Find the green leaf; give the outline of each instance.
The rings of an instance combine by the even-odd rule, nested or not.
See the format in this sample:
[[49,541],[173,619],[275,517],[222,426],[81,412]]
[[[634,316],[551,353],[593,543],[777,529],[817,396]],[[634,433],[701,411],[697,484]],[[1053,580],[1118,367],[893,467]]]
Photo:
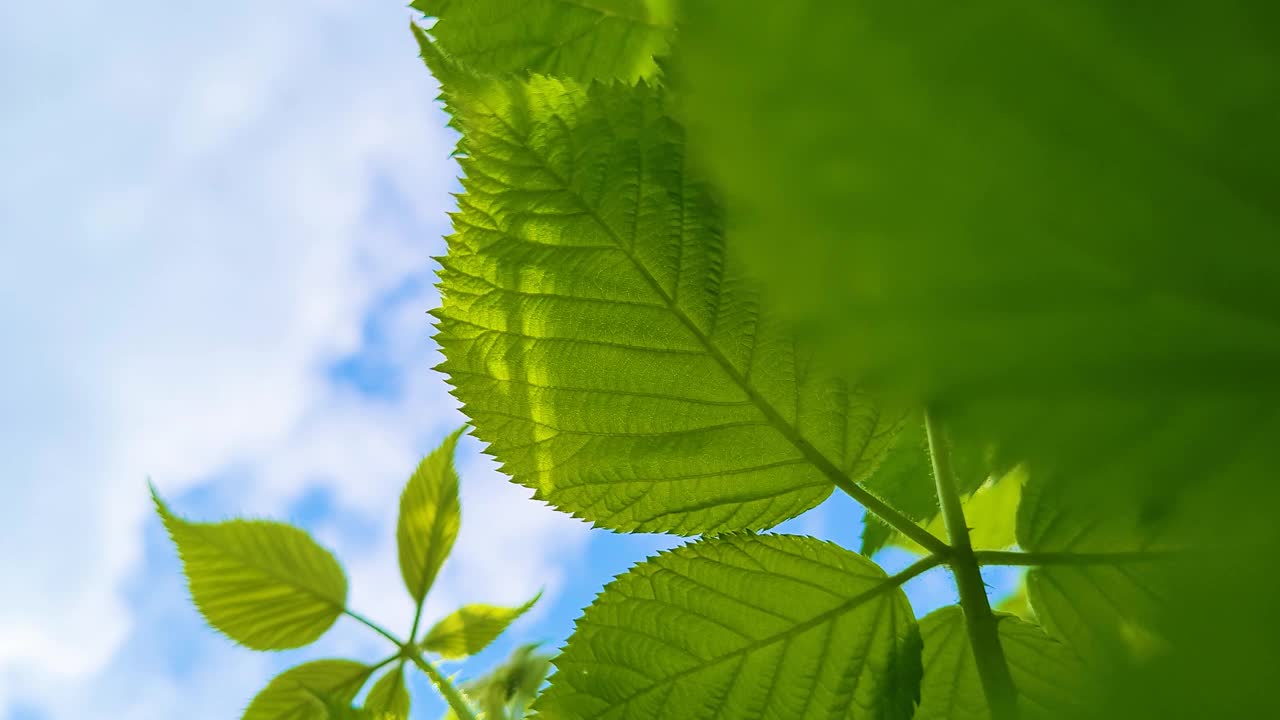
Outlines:
[[[1089,650],[1130,644],[1090,635],[1153,622],[1174,630],[1169,653],[1137,672],[1114,673],[1114,695],[1129,716],[1264,716],[1274,711],[1274,681],[1257,668],[1273,666],[1280,627],[1260,603],[1225,630],[1221,613],[1205,612],[1222,598],[1254,598],[1259,578],[1246,570],[1275,565],[1280,437],[1280,225],[1273,192],[1280,183],[1280,147],[1273,129],[1280,112],[1280,47],[1272,36],[1280,5],[1263,0],[1226,3],[1084,2],[1032,4],[1010,0],[945,4],[917,2],[787,3],[687,3],[676,56],[691,143],[725,192],[744,258],[825,355],[905,398],[945,406],[948,421],[963,419],[1030,467],[1033,482],[1091,485],[1078,507],[1102,515],[1095,548],[1144,548],[1143,541],[1111,546],[1104,540],[1124,511],[1145,523],[1192,506],[1199,522],[1179,525],[1184,547],[1233,548],[1174,573],[1181,592],[1140,600],[1148,568],[1064,566],[1035,570],[1032,578],[1062,580],[1032,586],[1032,604],[1050,633]],[[1205,692],[1205,677],[1224,680],[1230,692]]]
[[873,562],[813,537],[733,534],[695,542],[651,558],[613,581],[587,610],[555,665],[559,669],[534,706],[540,715],[565,720],[631,717],[659,720],[710,720],[714,718],[786,718],[793,720],[840,717],[910,718],[919,694],[920,642],[913,614],[904,594]]
[[[973,549],[1006,549],[1016,544],[1015,529],[1015,518],[1026,476],[1025,469],[1016,468],[1004,476],[993,480],[980,487],[962,501],[964,515],[970,530],[970,542]],[[922,526],[937,538],[946,541],[948,537],[942,515],[936,514]],[[929,553],[909,538],[895,532],[891,536],[890,543],[922,555]]]
[[901,421],[898,413],[881,412],[860,390],[827,371],[761,304],[754,286],[742,274],[711,193],[686,162],[682,128],[665,113],[663,97],[654,87],[594,84],[589,91],[571,82],[540,77],[500,82],[462,72],[424,38],[422,51],[444,84],[447,104],[460,131],[464,189],[440,275],[443,298],[437,336],[447,360],[441,366],[488,449],[516,481],[535,490],[537,498],[612,530],[695,534],[768,527],[821,503],[836,483],[852,486],[875,467]]
[[[504,663],[488,673],[463,685],[463,689],[468,697],[475,699],[484,712],[484,717],[509,718],[520,718],[525,716],[526,712],[551,669],[551,657],[535,652],[539,645],[535,643],[521,646],[515,649]],[[446,720],[457,716],[447,715]]]
[[407,720],[412,702],[404,681],[403,662],[385,674],[373,685],[364,703],[364,709],[380,720],[387,718],[394,720]]
[[1154,3],[1056,3],[1049,9],[1015,0],[940,6],[927,2],[789,3],[749,0],[738,3],[688,3],[680,36],[681,73],[696,145],[730,198],[746,251],[780,299],[850,364],[896,386],[936,399],[1035,392],[1036,400],[1063,399],[1067,390],[1156,393],[1193,387],[1238,390],[1255,381],[1275,391],[1280,342],[1276,324],[1280,298],[1280,229],[1270,193],[1280,182],[1280,144],[1274,141],[1280,45],[1249,28],[1270,27],[1276,13],[1270,2],[1193,3],[1149,21]]
[[234,520],[218,523],[194,523],[173,514],[152,486],[151,491],[158,512],[181,557],[194,604],[210,624],[236,642],[258,651],[302,647],[320,638],[345,609],[347,582],[339,561],[301,529],[275,522],[250,520]]
[[1037,619],[1028,599],[1026,582],[1024,577],[1014,591],[993,605],[993,609],[1002,612],[1012,614],[1030,622],[1036,622]]
[[463,607],[436,623],[423,639],[422,646],[447,658],[459,658],[478,653],[505,631],[509,625],[531,608],[540,598],[540,594],[523,605],[516,607],[503,607],[481,604],[470,604]]
[[[1020,717],[1026,720],[1056,720],[1068,712],[1083,710],[1097,689],[1084,663],[1065,645],[1047,636],[1038,626],[1007,615],[998,615],[997,630],[1018,695]],[[991,717],[979,679],[961,607],[950,606],[931,613],[919,622],[923,644],[924,675],[921,687],[921,701],[914,720],[985,720]]]
[[[678,55],[692,143],[724,189],[745,260],[826,355],[902,397],[946,406],[949,419],[963,420],[1039,472],[1075,481],[1101,452],[1124,464],[1127,483],[1199,481],[1211,477],[1223,487],[1202,512],[1213,525],[1261,527],[1278,492],[1264,470],[1277,464],[1280,446],[1264,439],[1280,431],[1280,329],[1280,219],[1267,198],[1280,181],[1280,147],[1271,128],[1280,109],[1280,46],[1251,29],[1276,23],[1273,2],[1183,4],[1152,24],[1150,3],[1057,3],[1049,11],[1013,0],[941,7],[918,2],[784,3],[689,3]],[[1166,475],[1127,459],[1130,444],[1173,415],[1198,417],[1198,427],[1163,446],[1186,461]],[[1242,508],[1231,497],[1261,497]]]
[[629,82],[656,74],[655,56],[665,53],[674,28],[674,0],[468,0],[464,2],[420,0],[412,5],[426,15],[438,18],[429,31],[449,54],[478,71],[500,74],[532,72],[562,76],[582,81],[619,79]]
[[[941,534],[941,520],[923,420],[919,413],[914,413],[904,426],[893,448],[863,486],[909,518],[929,528],[936,537],[946,540],[945,533]],[[952,459],[959,490],[966,497],[976,492],[991,478],[997,479],[1010,469],[1008,460],[999,458],[993,448],[967,437],[955,437],[955,432],[948,432]],[[861,553],[870,556],[891,541],[898,545],[904,540],[876,515],[868,514],[864,522]],[[913,549],[920,549],[913,543],[906,543]]]
[[[1023,548],[1030,551],[1092,553],[1151,552],[1186,549],[1187,535],[1181,530],[1200,521],[1193,495],[1172,487],[1140,487],[1100,467],[1097,473],[1068,481],[1034,478],[1027,484],[1018,513],[1018,539]],[[1053,635],[1065,641],[1094,666],[1143,660],[1161,643],[1157,638],[1166,630],[1157,623],[1166,610],[1170,573],[1177,569],[1169,558],[1084,565],[1054,565],[1032,568],[1026,578],[1028,599],[1042,625]],[[1155,445],[1164,444],[1153,436]]]
[[457,536],[461,520],[458,477],[452,463],[457,442],[463,431],[459,429],[446,438],[442,444],[419,464],[402,493],[397,528],[397,536],[400,570],[406,586],[417,604],[421,604],[450,552]]
[[253,700],[243,714],[242,720],[329,720],[332,707],[349,707],[371,673],[371,669],[363,664],[347,660],[321,660],[306,663],[288,670],[274,678]]

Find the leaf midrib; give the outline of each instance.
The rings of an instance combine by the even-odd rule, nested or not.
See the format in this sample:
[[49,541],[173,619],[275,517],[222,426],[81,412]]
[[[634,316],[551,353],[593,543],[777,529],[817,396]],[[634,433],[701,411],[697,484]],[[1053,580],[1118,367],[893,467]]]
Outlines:
[[832,608],[782,631],[756,640],[732,651],[677,672],[657,679],[650,684],[616,701],[612,707],[622,707],[636,698],[658,687],[676,682],[683,678],[739,656],[743,656],[782,640],[787,640],[825,623],[845,613],[852,611],[900,585],[900,580],[894,576],[885,578],[875,586]]
[[[857,486],[849,476],[799,433],[768,400],[758,393],[746,377],[735,368],[730,361],[692,319],[680,308],[643,263],[627,247],[618,233],[570,184],[527,140],[526,136],[482,98],[472,98],[485,105],[492,117],[516,137],[521,138],[521,145],[599,227],[605,231],[618,251],[624,254],[638,273],[662,300],[666,307],[699,342],[725,373],[746,395],[775,430],[779,432],[815,467],[834,484],[882,517],[890,517],[897,514],[868,492]],[[643,180],[643,153],[639,153],[639,174]],[[641,184],[637,181],[637,194]]]
[[[345,599],[341,602],[336,602],[330,597],[323,595],[320,591],[279,574],[274,570],[251,561],[225,544],[215,541],[216,533],[210,534],[208,530],[218,527],[213,524],[189,522],[175,515],[170,515],[177,521],[185,525],[196,533],[211,545],[248,566],[258,570],[276,581],[299,590],[331,607],[337,608],[341,612],[346,610]],[[345,593],[346,579],[344,574],[344,595]]]

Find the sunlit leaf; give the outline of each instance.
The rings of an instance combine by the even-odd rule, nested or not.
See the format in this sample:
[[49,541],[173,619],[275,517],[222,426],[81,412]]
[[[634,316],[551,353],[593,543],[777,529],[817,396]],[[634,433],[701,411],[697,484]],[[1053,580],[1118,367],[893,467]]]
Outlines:
[[282,523],[254,520],[233,520],[217,523],[189,522],[172,513],[153,487],[152,494],[156,508],[181,556],[193,602],[209,624],[240,644],[259,650],[295,648],[314,642],[333,624],[345,608],[347,584],[343,569],[333,555],[316,543],[305,531]]
[[274,678],[252,701],[242,716],[242,720],[329,720],[333,707],[349,707],[371,673],[371,669],[363,664],[346,660],[321,660],[306,663],[288,670]]
[[674,29],[674,0],[465,0],[417,0],[412,7],[437,19],[429,32],[449,54],[477,70],[495,73],[522,73],[527,71],[568,77],[583,81],[616,79],[630,81],[655,74],[654,57],[665,52]]
[[[925,525],[938,537],[944,539],[932,468],[922,417],[916,412],[904,425],[893,448],[872,475],[863,483],[864,487],[916,522]],[[997,480],[1010,470],[1010,461],[998,457],[994,449],[970,438],[951,437],[949,446],[958,488],[962,495],[971,496],[989,480]],[[902,544],[903,539],[878,517],[869,514],[864,525],[861,552],[869,556],[891,541]],[[908,542],[907,547],[919,548]]]
[[373,686],[364,702],[364,709],[379,720],[407,720],[409,716],[411,701],[405,682],[403,663],[386,672]]
[[[1069,647],[1049,637],[1037,625],[1007,615],[998,617],[997,631],[1017,693],[1020,717],[1026,720],[1052,720],[1089,707],[1096,701],[1097,684],[1090,677],[1088,668]],[[979,678],[962,611],[959,606],[950,606],[931,613],[920,621],[924,672],[921,690],[921,701],[914,720],[986,720],[991,717]]]
[[425,636],[421,644],[425,649],[439,654],[447,658],[460,658],[480,652],[537,602],[539,595],[523,605],[516,607],[503,607],[480,604],[466,605],[436,623]]
[[406,586],[416,602],[421,603],[450,552],[457,536],[461,520],[458,478],[452,462],[461,429],[447,437],[443,443],[420,463],[402,492],[397,529],[397,536],[400,570]]
[[829,372],[761,304],[754,285],[742,275],[713,196],[685,159],[683,130],[665,113],[663,95],[652,86],[594,85],[588,90],[570,81],[538,77],[498,80],[469,75],[423,38],[423,52],[441,80],[454,125],[462,130],[463,188],[440,278],[443,298],[437,338],[445,354],[444,370],[481,438],[512,477],[555,506],[613,529],[689,534],[769,527],[820,503],[836,484],[852,485],[873,470],[900,423],[900,414],[882,411],[855,387]]
[[659,720],[712,720],[718,718],[786,718],[796,720],[839,717],[910,718],[917,700],[920,677],[920,643],[911,609],[900,589],[888,582],[880,568],[861,556],[815,539],[790,536],[727,535],[690,544],[651,558],[613,581],[586,611],[556,663],[550,686],[534,704],[540,715],[565,720],[631,717]]

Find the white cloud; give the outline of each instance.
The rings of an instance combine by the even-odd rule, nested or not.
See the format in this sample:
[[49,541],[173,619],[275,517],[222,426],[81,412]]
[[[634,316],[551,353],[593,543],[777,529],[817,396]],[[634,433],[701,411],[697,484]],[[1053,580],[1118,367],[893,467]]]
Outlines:
[[[342,509],[389,526],[400,484],[426,443],[462,421],[431,368],[425,310],[435,302],[429,290],[398,307],[388,361],[410,367],[403,397],[389,403],[335,388],[325,373],[330,361],[358,347],[362,322],[383,295],[438,254],[453,167],[445,159],[452,143],[407,29],[408,11],[394,3],[234,1],[198,6],[175,3],[8,4],[0,13],[0,91],[6,99],[6,130],[0,141],[0,319],[8,342],[0,367],[0,471],[7,501],[0,506],[0,555],[6,563],[6,589],[0,605],[0,713],[17,694],[51,704],[52,717],[85,717],[95,674],[104,671],[138,619],[121,594],[121,581],[137,572],[147,505],[143,481],[149,474],[170,495],[234,466],[247,469],[253,491],[237,501],[248,511],[279,514],[308,487],[330,487]],[[465,524],[445,600],[517,600],[556,574],[549,556],[581,545],[583,527],[523,499],[524,494],[482,466],[467,476],[463,509],[487,522]],[[332,542],[351,555],[355,602],[394,619],[406,609],[398,594],[377,589],[399,581],[389,539],[376,546],[345,542],[339,531]],[[112,718],[171,717],[184,692],[156,684],[149,704],[120,704]],[[514,577],[504,559],[514,546],[528,554]],[[405,197],[409,210],[384,211],[387,193]],[[66,693],[67,682],[84,684],[84,692]]]

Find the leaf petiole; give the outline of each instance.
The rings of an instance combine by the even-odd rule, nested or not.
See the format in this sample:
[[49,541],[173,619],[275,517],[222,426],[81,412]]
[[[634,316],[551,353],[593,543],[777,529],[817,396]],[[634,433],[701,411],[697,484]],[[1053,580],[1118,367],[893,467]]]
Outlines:
[[385,638],[400,648],[404,648],[406,644],[389,631],[360,614],[344,607],[342,613],[371,629]]

